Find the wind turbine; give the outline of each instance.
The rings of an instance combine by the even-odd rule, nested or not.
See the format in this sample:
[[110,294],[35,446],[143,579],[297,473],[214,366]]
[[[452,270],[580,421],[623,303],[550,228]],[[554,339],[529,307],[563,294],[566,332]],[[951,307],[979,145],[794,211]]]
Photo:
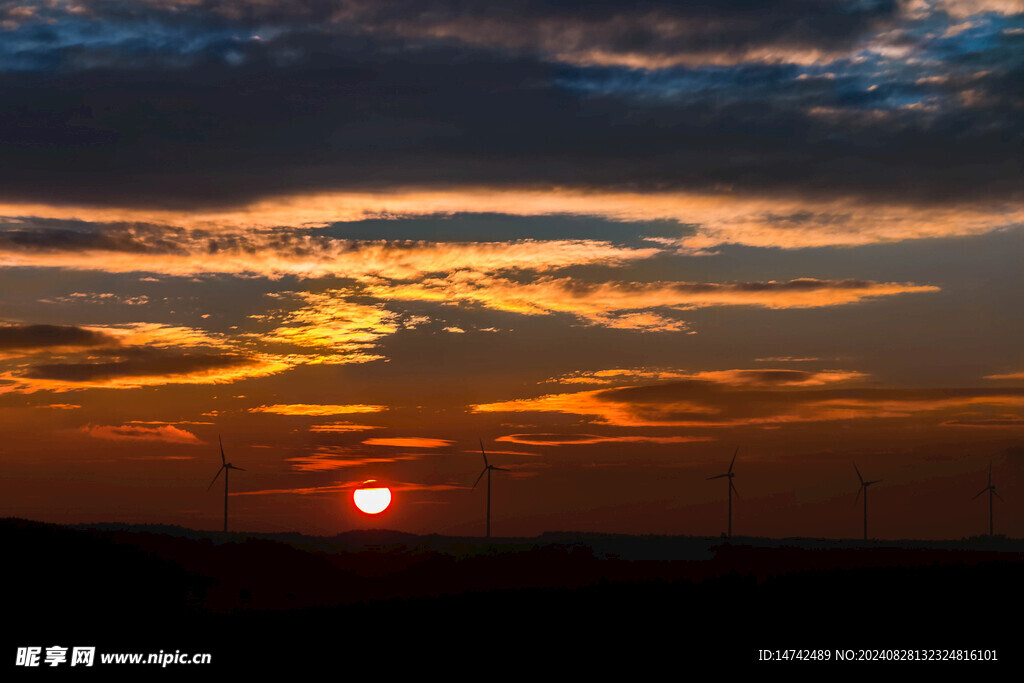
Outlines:
[[1003,500],[996,491],[995,487],[992,483],[992,463],[990,460],[990,465],[988,477],[988,485],[972,498],[972,500],[977,498],[986,492],[989,492],[990,526],[989,537],[994,536],[993,509],[993,496]]
[[224,504],[224,532],[227,532],[228,514],[228,493],[229,471],[233,469],[241,471],[245,471],[243,468],[237,467],[230,463],[226,462],[222,441],[220,436],[217,437],[220,445],[220,452],[222,460],[222,466],[208,488],[210,490],[223,470],[225,477]]
[[864,540],[868,541],[867,526],[867,501],[868,487],[873,484],[880,482],[880,480],[865,481],[854,463],[854,467],[858,477],[860,484],[854,503],[855,505],[859,498],[862,490],[864,495],[864,521],[863,525],[864,531]]
[[490,512],[491,490],[491,479],[490,474],[492,470],[506,471],[510,470],[490,465],[487,460],[483,444],[481,438],[480,443],[481,451],[484,460],[485,466],[472,488],[474,489],[486,473],[487,477],[487,504],[486,527],[486,537],[490,538]]
[[738,491],[734,485],[732,480],[735,475],[732,471],[738,452],[737,446],[728,470],[726,473],[710,477],[706,480],[711,480],[721,478],[728,478],[728,532],[727,537],[731,538],[732,526],[732,495],[735,490],[737,497],[739,496]]

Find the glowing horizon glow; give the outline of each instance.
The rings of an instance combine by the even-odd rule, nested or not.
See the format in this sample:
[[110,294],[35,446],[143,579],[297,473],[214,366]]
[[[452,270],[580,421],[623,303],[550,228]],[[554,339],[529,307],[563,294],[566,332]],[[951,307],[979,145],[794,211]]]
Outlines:
[[[392,500],[392,494],[389,488],[385,487],[371,487],[356,489],[353,494],[353,501],[356,507],[365,514],[374,515],[381,513],[389,507]],[[370,484],[375,483],[375,480],[368,480],[363,484]]]

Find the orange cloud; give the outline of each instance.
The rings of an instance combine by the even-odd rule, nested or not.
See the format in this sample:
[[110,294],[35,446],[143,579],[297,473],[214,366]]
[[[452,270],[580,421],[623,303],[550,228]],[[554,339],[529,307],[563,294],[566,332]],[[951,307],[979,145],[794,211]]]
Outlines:
[[496,438],[496,441],[510,442],[527,445],[544,446],[581,445],[621,442],[627,443],[634,442],[641,442],[665,444],[714,441],[714,437],[682,436],[664,437],[642,436],[605,436],[586,434],[514,434]]
[[109,272],[149,272],[175,276],[210,274],[254,275],[273,278],[289,275],[308,278],[332,276],[356,279],[377,277],[408,279],[463,269],[485,272],[527,270],[545,271],[575,265],[617,265],[648,258],[664,252],[662,247],[625,247],[594,240],[524,240],[501,242],[356,241],[298,234],[292,228],[235,234],[230,227],[216,227],[223,244],[210,245],[217,240],[205,232],[192,233],[177,231],[137,236],[134,248],[118,250],[103,247],[67,249],[62,246],[0,247],[0,267],[48,267]]
[[415,455],[407,455],[391,457],[346,457],[343,453],[328,451],[314,453],[313,455],[286,459],[286,462],[295,463],[291,466],[296,470],[310,472],[331,471],[339,469],[369,465],[394,463],[400,461],[408,461],[420,459]]
[[897,418],[912,416],[919,413],[933,412],[949,409],[974,407],[979,406],[1020,407],[1024,406],[1024,396],[1011,394],[1007,395],[990,394],[986,395],[952,396],[943,398],[901,399],[868,399],[846,398],[808,402],[807,408],[820,419]]
[[387,437],[383,438],[374,438],[363,441],[363,445],[380,446],[389,446],[403,448],[439,448],[448,446],[455,442],[449,440],[415,437]]
[[173,422],[163,421],[148,421],[134,420],[127,423],[134,425],[138,424],[145,425],[180,425],[184,424],[191,425],[207,425],[211,426],[216,424],[213,422],[186,420],[182,420]]
[[942,422],[939,426],[946,427],[963,427],[976,428],[999,429],[1024,429],[1024,418],[1011,416],[1000,418],[991,418],[987,419],[975,418],[959,418]]
[[[605,390],[591,391],[546,395],[530,399],[521,399],[468,406],[471,412],[552,412],[584,416],[595,417],[597,422],[615,426],[681,426],[685,423],[675,422],[653,421],[637,418],[635,409],[630,403],[604,399]],[[694,402],[675,402],[668,406],[662,406],[666,410],[671,410],[678,413],[715,414],[720,410]]]
[[253,336],[263,342],[288,344],[307,348],[326,347],[334,352],[334,356],[319,356],[322,362],[363,362],[382,358],[368,352],[381,337],[394,333],[397,329],[397,315],[386,310],[380,304],[370,305],[355,303],[342,298],[347,292],[330,290],[322,293],[290,293],[308,304],[300,309],[277,315],[251,316],[261,320],[273,320],[279,316],[283,324],[267,333]]
[[[403,190],[362,193],[334,192],[273,197],[239,207],[192,211],[159,210],[124,207],[99,208],[9,203],[0,205],[0,215],[15,223],[25,216],[72,219],[108,223],[144,223],[237,232],[281,226],[322,226],[367,218],[462,213],[500,213],[523,216],[560,214],[594,216],[623,221],[671,220],[698,226],[696,234],[662,242],[698,254],[726,244],[781,248],[834,247],[983,234],[1024,221],[1024,207],[1018,203],[999,204],[918,205],[790,196],[770,197],[724,192],[627,193],[578,190],[466,187],[445,190]],[[491,271],[507,268],[561,267],[582,257],[594,262],[647,257],[656,253],[617,248],[596,242],[508,243],[450,249],[442,245],[410,250],[408,255],[388,243],[356,248],[350,242],[323,249],[309,238],[309,251],[298,258],[269,246],[261,249],[224,249],[203,258],[198,237],[194,247],[179,254],[114,253],[85,250],[77,253],[9,252],[0,254],[0,265],[33,265],[129,272],[142,270],[181,275],[202,272],[240,272],[294,274],[390,273],[389,277],[414,277],[416,273],[442,272],[452,268],[474,267]]]
[[704,380],[687,380],[682,382],[544,395],[540,397],[468,406],[471,412],[553,412],[586,417],[596,424],[620,427],[663,427],[716,428],[815,422],[880,419],[919,419],[981,406],[1003,408],[1024,406],[1024,389],[986,390],[807,389],[808,385],[725,385]]
[[582,371],[547,380],[551,383],[566,384],[617,384],[642,380],[697,380],[737,386],[816,386],[863,379],[867,377],[865,373],[837,370],[806,371],[783,369],[736,369],[690,373],[678,370],[638,368],[619,368],[590,372]]
[[811,65],[831,62],[848,54],[841,51],[785,46],[737,49],[714,52],[680,52],[656,54],[590,49],[575,51],[564,50],[554,53],[559,60],[584,66],[619,66],[634,69],[654,70],[673,67],[732,66],[746,63]]
[[708,371],[695,373],[686,378],[737,386],[782,386],[803,387],[818,386],[865,379],[868,375],[860,372],[836,370],[808,371],[781,369],[735,369],[720,371]]
[[180,444],[197,445],[204,444],[195,435],[185,430],[169,425],[150,427],[130,425],[113,426],[99,425],[89,425],[79,429],[90,437],[110,440],[129,441],[157,441]]
[[544,383],[555,383],[564,385],[579,384],[588,384],[599,385],[629,383],[639,380],[656,380],[682,379],[691,376],[677,370],[638,368],[618,368],[596,371],[579,371],[549,379]]
[[611,314],[594,314],[589,319],[595,324],[614,329],[625,329],[652,332],[678,332],[686,330],[690,327],[687,322],[673,319],[650,312],[624,313],[617,313]]
[[379,283],[366,286],[366,294],[385,299],[472,303],[499,310],[529,315],[563,313],[575,315],[595,325],[649,329],[680,330],[684,324],[657,316],[631,317],[637,309],[666,308],[681,310],[714,306],[743,305],[776,309],[833,306],[859,302],[870,298],[900,294],[938,291],[939,287],[906,283],[880,283],[871,281],[799,279],[785,282],[713,283],[667,282],[587,282],[571,278],[542,277],[526,283],[468,272],[457,272],[442,278],[427,279],[416,283]]
[[261,412],[281,415],[302,416],[327,416],[343,414],[380,412],[386,410],[388,406],[361,404],[335,405],[329,404],[276,404],[274,405],[266,405],[250,409],[250,412]]
[[114,326],[95,326],[88,328],[116,337],[120,344],[127,346],[140,346],[164,348],[179,348],[208,347],[222,349],[231,347],[230,341],[222,335],[215,335],[203,330],[179,326],[173,326],[156,323],[144,323],[140,322]]
[[1024,372],[1013,372],[1015,373],[997,374],[989,375],[985,376],[985,379],[1005,380],[1024,380]]
[[380,429],[383,427],[370,425],[363,425],[342,421],[309,426],[309,431],[315,433],[343,433],[365,431],[376,429]]

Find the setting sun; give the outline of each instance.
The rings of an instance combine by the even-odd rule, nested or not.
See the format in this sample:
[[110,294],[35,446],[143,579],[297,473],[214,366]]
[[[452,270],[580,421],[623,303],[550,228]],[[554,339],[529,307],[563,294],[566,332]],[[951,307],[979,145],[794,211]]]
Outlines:
[[[382,512],[389,507],[392,499],[392,495],[390,489],[386,487],[373,487],[371,488],[361,488],[356,490],[353,495],[353,499],[354,503],[359,510],[367,514],[377,514]],[[374,480],[369,480],[363,484],[369,484],[374,483]]]

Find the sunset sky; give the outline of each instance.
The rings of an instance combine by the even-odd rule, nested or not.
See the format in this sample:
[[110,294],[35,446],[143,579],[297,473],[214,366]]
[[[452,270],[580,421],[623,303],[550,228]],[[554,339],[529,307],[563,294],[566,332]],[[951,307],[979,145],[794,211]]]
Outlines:
[[[561,530],[718,535],[726,525],[724,470],[737,447],[734,532],[748,535],[858,537],[862,530],[854,463],[871,480],[871,535],[883,538],[955,538],[988,532],[988,498],[971,499],[994,473],[997,533],[1024,533],[1024,0],[775,0],[414,2],[403,0],[0,0],[0,515],[60,522],[131,522],[220,528],[224,489],[206,490],[219,465],[218,435],[232,463],[231,528],[330,534],[361,526],[482,536],[486,491],[470,490],[483,465],[477,440],[506,472],[492,473],[492,531],[501,537]],[[391,486],[395,502],[379,517],[364,517],[351,506],[352,487],[371,478]]]

